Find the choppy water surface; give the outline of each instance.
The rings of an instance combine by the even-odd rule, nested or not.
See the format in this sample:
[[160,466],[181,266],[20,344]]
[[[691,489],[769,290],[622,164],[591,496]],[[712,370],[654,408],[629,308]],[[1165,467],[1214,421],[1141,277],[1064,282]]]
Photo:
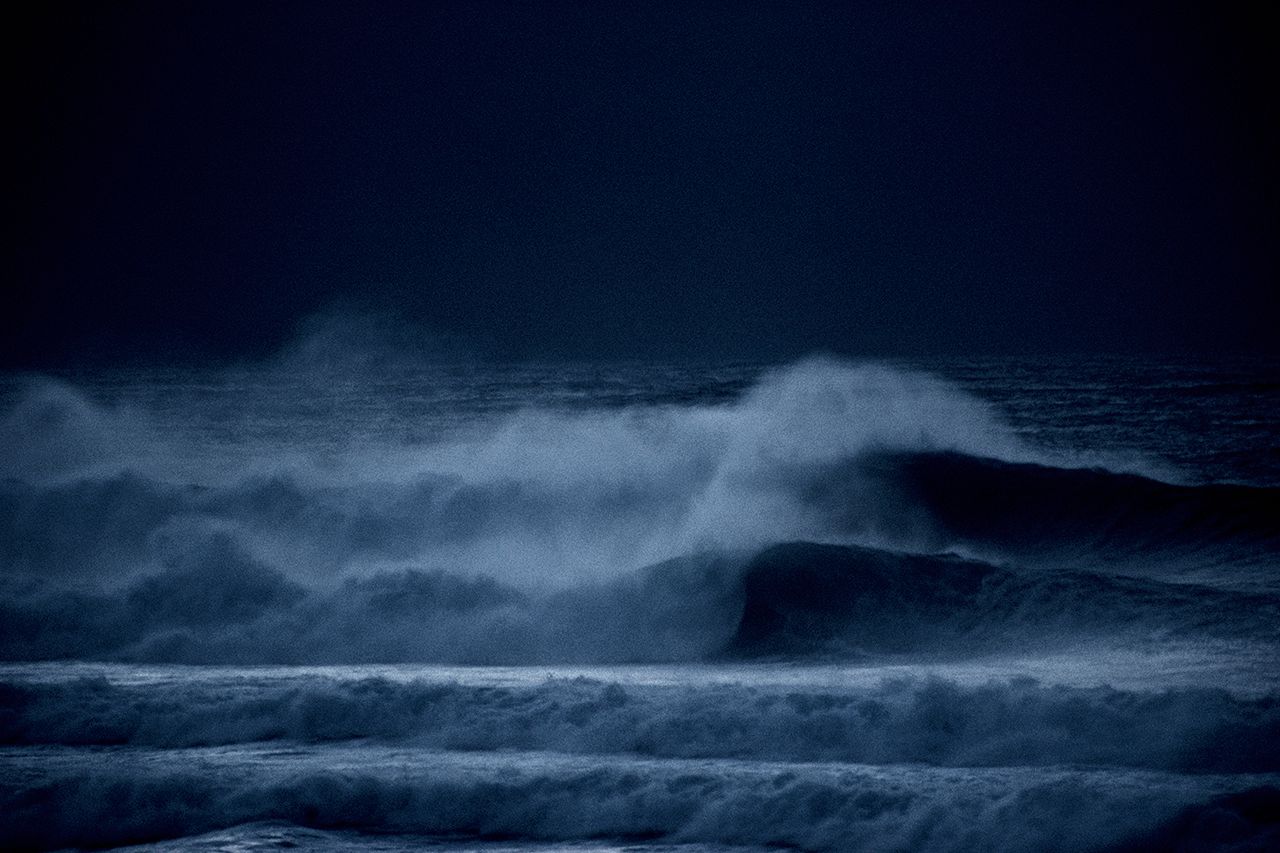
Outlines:
[[1260,361],[1213,365],[1110,360],[1069,363],[990,361],[865,365],[820,358],[793,365],[431,366],[336,374],[310,366],[5,378],[0,388],[0,733],[0,847],[20,849],[149,844],[164,850],[349,849],[720,851],[767,846],[861,850],[1269,849],[1280,836],[1280,367]]

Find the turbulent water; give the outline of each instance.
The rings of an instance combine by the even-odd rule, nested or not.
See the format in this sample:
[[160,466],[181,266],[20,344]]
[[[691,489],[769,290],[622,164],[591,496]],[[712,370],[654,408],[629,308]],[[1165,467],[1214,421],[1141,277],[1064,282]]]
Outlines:
[[1280,848],[1280,365],[1257,361],[1205,364],[1108,360],[1050,363],[1004,360],[872,365],[817,358],[786,366],[328,364],[284,359],[265,367],[0,377],[0,849],[143,845],[159,850],[317,849],[697,853],[782,846],[811,850],[1260,850]]

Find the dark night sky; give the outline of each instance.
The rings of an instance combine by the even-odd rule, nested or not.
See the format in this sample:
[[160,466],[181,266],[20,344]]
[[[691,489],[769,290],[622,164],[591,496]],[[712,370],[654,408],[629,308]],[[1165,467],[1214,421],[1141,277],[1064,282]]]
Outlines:
[[9,366],[247,358],[272,350],[306,314],[336,305],[389,310],[503,357],[781,357],[821,349],[858,354],[1279,350],[1276,272],[1276,25],[1242,4],[1108,3],[755,4],[355,3],[49,3],[6,26],[15,254],[0,362]]

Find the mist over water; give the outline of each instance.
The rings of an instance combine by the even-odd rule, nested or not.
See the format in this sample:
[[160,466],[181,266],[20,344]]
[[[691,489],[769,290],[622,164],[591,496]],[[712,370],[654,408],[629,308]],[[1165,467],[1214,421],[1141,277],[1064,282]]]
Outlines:
[[[304,579],[347,569],[365,573],[375,561],[409,559],[467,573],[484,572],[534,585],[599,580],[690,551],[839,535],[805,500],[803,491],[832,467],[877,450],[949,450],[1014,459],[1036,458],[984,403],[926,374],[816,361],[773,372],[721,401],[622,400],[607,408],[586,406],[569,392],[543,400],[535,377],[492,375],[493,393],[458,389],[471,378],[417,372],[385,385],[358,374],[341,397],[322,387],[288,383],[271,374],[239,396],[220,389],[206,396],[191,388],[187,411],[146,411],[146,401],[99,405],[68,385],[39,383],[14,400],[4,420],[13,447],[5,472],[56,504],[71,505],[75,491],[88,488],[145,493],[165,519],[137,534],[144,539],[180,522],[227,529],[276,552],[285,569]],[[375,397],[355,411],[332,410],[356,395]],[[113,568],[130,571],[144,563],[144,557]],[[108,566],[93,555],[99,574]]]
[[[520,846],[605,839],[826,849],[1086,849],[1188,838],[1206,848],[1263,849],[1278,833],[1265,817],[1280,780],[1280,461],[1280,391],[1273,366],[1245,363],[1213,367],[1145,362],[868,364],[819,357],[788,365],[496,365],[464,361],[445,346],[411,349],[371,328],[375,345],[344,351],[323,323],[271,363],[220,370],[102,371],[62,377],[7,376],[0,390],[0,739],[2,843],[35,849],[181,839],[213,848],[298,840],[316,847],[438,839],[517,838]],[[108,789],[133,804],[127,819],[103,821],[95,805]]]

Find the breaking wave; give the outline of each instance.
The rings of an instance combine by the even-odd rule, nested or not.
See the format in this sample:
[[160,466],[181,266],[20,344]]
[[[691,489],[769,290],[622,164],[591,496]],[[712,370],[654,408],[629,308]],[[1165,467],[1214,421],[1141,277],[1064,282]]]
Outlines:
[[952,657],[1032,646],[1047,649],[1104,637],[1134,643],[1211,638],[1279,643],[1280,598],[1270,593],[1252,593],[1092,573],[1053,571],[1027,573],[958,557],[914,555],[848,546],[797,543],[775,546],[752,556],[709,553],[676,559],[606,582],[533,594],[489,578],[405,570],[352,578],[330,587],[306,587],[245,553],[229,537],[211,537],[155,575],[145,576],[116,592],[73,592],[45,585],[11,589],[0,610],[0,657],[11,660],[72,658],[185,663],[346,663],[407,661],[451,663],[649,662],[755,658],[854,657],[921,652]]
[[[1275,831],[1260,807],[1277,802],[1276,776],[1176,776],[1138,771],[1099,773],[1064,768],[972,769],[796,764],[753,765],[730,761],[652,761],[514,753],[500,759],[366,745],[344,752],[338,748],[183,750],[160,753],[112,752],[110,763],[88,764],[84,755],[53,748],[24,758],[38,763],[48,782],[19,792],[0,782],[0,804],[9,819],[0,828],[0,842],[9,850],[126,844],[199,833],[252,822],[278,820],[309,827],[450,837],[564,842],[600,838],[858,850],[915,849],[1087,850],[1155,835],[1193,810],[1243,819],[1245,840],[1257,845]],[[1196,834],[1220,843],[1225,829],[1209,825]],[[23,758],[8,761],[21,774]]]
[[896,678],[869,687],[795,687],[725,683],[697,687],[625,683],[577,676],[514,686],[314,675],[288,678],[207,678],[133,685],[100,676],[50,682],[0,683],[0,745],[130,746],[169,749],[268,742],[327,743],[367,739],[443,750],[478,751],[516,750],[664,758],[831,762],[870,764],[918,763],[950,767],[1070,765],[1229,773],[1280,772],[1280,697],[1239,698],[1221,690],[1195,688],[1148,691],[1048,686],[1027,678],[967,685],[939,678]]
[[814,360],[770,373],[733,399],[581,409],[521,408],[456,420],[430,437],[405,441],[399,428],[361,436],[335,449],[307,432],[328,419],[288,420],[287,454],[270,444],[277,423],[210,434],[222,413],[98,405],[66,386],[36,384],[10,403],[0,429],[11,445],[0,486],[0,658],[12,660],[75,658],[208,663],[414,661],[465,662],[678,661],[736,657],[886,654],[911,651],[975,651],[1013,643],[1066,641],[1093,634],[1246,636],[1273,641],[1278,627],[1274,568],[1280,553],[1280,490],[1245,486],[1176,485],[1031,448],[984,402],[934,377],[890,368]]

